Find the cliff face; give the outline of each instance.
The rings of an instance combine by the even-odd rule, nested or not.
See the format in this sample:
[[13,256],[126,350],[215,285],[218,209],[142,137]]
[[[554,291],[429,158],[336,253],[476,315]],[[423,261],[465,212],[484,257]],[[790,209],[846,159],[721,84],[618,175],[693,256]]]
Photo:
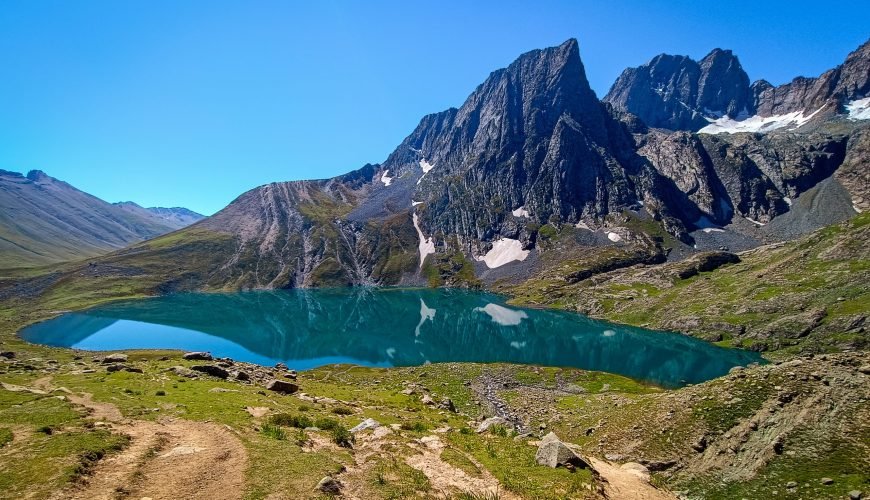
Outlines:
[[742,114],[752,114],[754,106],[748,78],[737,58],[728,50],[715,49],[700,61],[695,61],[686,56],[660,55],[641,67],[625,69],[603,100],[617,109],[635,114],[649,126],[674,130],[697,130],[709,123],[706,118],[720,118],[724,115],[735,119]]
[[[814,78],[798,77],[786,84],[775,86],[762,79],[750,85],[748,77],[731,51],[716,49],[698,62],[684,56],[659,55],[643,66],[626,69],[613,85],[604,100],[619,110],[634,114],[651,127],[673,130],[702,131],[763,131],[775,128],[797,128],[815,118],[815,123],[845,111],[847,103],[867,97],[870,92],[870,40],[851,53],[842,64]],[[716,129],[705,129],[710,123],[729,119],[740,122],[757,117],[754,123],[751,119],[744,129],[723,127]],[[796,115],[780,122],[769,121],[765,124],[763,118],[780,117],[791,114]]]

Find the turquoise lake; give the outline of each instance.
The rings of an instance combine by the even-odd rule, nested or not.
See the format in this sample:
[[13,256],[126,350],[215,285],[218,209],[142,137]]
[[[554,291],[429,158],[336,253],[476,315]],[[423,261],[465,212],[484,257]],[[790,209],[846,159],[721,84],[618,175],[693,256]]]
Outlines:
[[334,289],[179,294],[105,305],[81,312],[71,313],[23,329],[21,336],[32,343],[91,350],[150,348],[211,351],[212,355],[266,365],[282,362],[299,371],[336,362],[382,367],[418,365],[441,362],[503,362],[579,368],[611,372],[669,387],[701,382],[725,374],[731,367],[762,361],[758,353],[722,348],[684,335],[647,330],[597,321],[574,313],[507,306],[501,297],[481,292],[435,289],[350,288]]

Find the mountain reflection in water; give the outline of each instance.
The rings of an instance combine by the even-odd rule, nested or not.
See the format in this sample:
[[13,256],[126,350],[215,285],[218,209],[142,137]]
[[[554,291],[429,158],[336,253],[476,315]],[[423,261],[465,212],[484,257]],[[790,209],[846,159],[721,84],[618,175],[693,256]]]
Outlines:
[[479,292],[438,289],[357,288],[247,292],[212,294],[180,294],[112,304],[77,313],[71,313],[27,328],[20,333],[28,341],[56,346],[98,350],[142,348],[165,348],[212,351],[213,355],[264,364],[280,361],[300,370],[331,363],[353,363],[369,366],[406,366],[440,362],[504,362],[572,367],[616,373],[670,387],[707,380],[726,373],[732,367],[762,360],[756,353],[721,348],[686,336],[617,325],[566,312],[517,308],[505,305],[499,296]]

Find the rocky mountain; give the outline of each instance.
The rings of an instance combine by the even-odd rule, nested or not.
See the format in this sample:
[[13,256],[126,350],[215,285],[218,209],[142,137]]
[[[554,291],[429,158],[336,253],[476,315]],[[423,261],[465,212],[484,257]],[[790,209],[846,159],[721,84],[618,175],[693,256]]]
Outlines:
[[164,221],[175,229],[179,229],[185,227],[205,218],[203,215],[183,207],[173,207],[169,208],[161,207],[143,207],[131,201],[113,203],[129,212],[138,214],[143,217],[151,218],[155,217]]
[[201,216],[185,209],[145,209],[134,204],[111,204],[79,190],[65,182],[53,178],[40,171],[31,171],[26,176],[19,173],[0,170],[0,263],[0,267],[7,268],[38,265],[95,256],[184,227]]
[[700,61],[695,61],[688,57],[663,54],[657,56],[648,63],[639,67],[625,69],[603,100],[618,110],[633,113],[651,127],[679,130],[697,130],[709,124],[707,119],[724,117],[737,118],[754,110],[754,101],[748,77],[736,56],[729,50],[723,50],[716,48]]
[[[624,267],[685,259],[703,251],[739,251],[793,238],[850,217],[867,208],[868,122],[858,116],[832,115],[799,132],[777,130],[764,134],[711,134],[650,128],[642,118],[596,98],[588,84],[575,39],[558,46],[526,53],[506,68],[495,71],[460,106],[426,116],[386,160],[331,179],[272,183],[246,192],[221,211],[169,237],[138,244],[103,260],[108,266],[90,270],[98,273],[137,272],[140,280],[160,293],[177,290],[412,284],[471,286],[507,281],[519,282],[556,266],[570,283]],[[665,58],[640,73],[651,82],[672,82],[661,109],[677,109],[685,98],[697,109],[718,109],[738,116],[752,95],[735,56],[719,49],[697,64],[685,59]],[[839,70],[838,81],[858,82],[852,75],[865,59],[863,48]],[[666,66],[679,69],[681,77],[660,76]],[[626,95],[645,95],[642,87],[627,85]],[[848,83],[852,99],[864,87]]]
[[810,123],[818,123],[839,114],[845,114],[853,118],[867,112],[870,105],[870,39],[846,57],[844,63],[815,78],[799,77],[784,85],[774,86],[762,79],[749,85],[749,78],[732,52],[715,49],[699,63],[685,56],[659,55],[643,66],[626,69],[614,84],[604,99],[618,110],[635,114],[648,126],[673,130],[701,131],[706,133],[761,132],[783,128],[795,129]]

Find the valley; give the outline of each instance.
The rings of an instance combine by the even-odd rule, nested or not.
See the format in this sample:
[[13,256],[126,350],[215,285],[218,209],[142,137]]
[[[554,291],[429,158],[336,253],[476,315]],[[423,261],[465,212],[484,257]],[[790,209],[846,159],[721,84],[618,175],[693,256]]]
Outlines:
[[132,203],[109,204],[35,170],[26,176],[1,170],[0,288],[0,498],[209,498],[664,498],[863,498],[870,490],[870,363],[867,317],[870,308],[870,124],[863,109],[870,90],[870,41],[826,73],[775,87],[762,79],[752,84],[732,51],[716,49],[700,61],[664,54],[624,72],[600,101],[587,80],[577,39],[527,53],[487,77],[459,107],[427,115],[381,164],[369,164],[330,179],[275,182],[250,190],[208,218],[183,209],[147,209]]

